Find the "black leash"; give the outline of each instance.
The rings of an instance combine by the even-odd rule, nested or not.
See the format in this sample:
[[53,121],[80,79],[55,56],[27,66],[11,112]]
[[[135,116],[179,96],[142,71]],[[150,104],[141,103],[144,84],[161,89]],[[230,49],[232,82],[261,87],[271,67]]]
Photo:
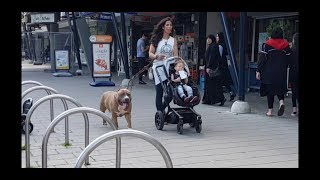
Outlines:
[[127,88],[128,90],[130,85],[130,89],[131,91],[132,87],[131,81],[136,77],[142,73],[150,67],[151,64],[152,66],[153,61],[149,61],[151,62],[145,66],[138,72],[131,77],[128,83]]
[[[126,88],[128,89],[131,90],[133,85],[132,86],[131,82],[136,76],[140,75],[143,71],[147,70],[150,66],[150,64],[151,66],[154,60],[151,60],[150,63],[145,66],[138,72],[131,77]],[[176,58],[181,59],[181,57],[177,56],[172,58]],[[186,64],[184,60],[183,60],[185,64]],[[130,89],[129,88],[129,86],[131,86]]]

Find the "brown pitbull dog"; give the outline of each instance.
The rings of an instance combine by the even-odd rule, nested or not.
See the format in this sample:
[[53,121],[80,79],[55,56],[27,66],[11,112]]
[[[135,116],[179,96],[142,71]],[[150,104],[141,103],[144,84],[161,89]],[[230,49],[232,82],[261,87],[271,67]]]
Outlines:
[[[116,127],[118,128],[118,124],[117,117],[121,117],[124,115],[127,121],[127,126],[128,128],[132,128],[131,123],[131,113],[132,107],[131,98],[131,94],[129,90],[127,89],[120,89],[116,92],[117,91],[110,91],[104,92],[101,98],[100,103],[100,111],[104,112],[107,110],[112,113],[112,119]],[[104,122],[103,120],[103,124],[106,124],[105,120]]]

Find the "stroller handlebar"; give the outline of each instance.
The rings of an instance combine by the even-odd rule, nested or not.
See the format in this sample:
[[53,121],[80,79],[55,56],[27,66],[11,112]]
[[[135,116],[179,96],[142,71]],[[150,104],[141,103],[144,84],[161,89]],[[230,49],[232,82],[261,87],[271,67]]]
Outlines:
[[181,59],[181,57],[177,56],[172,56],[174,57],[170,57],[164,60],[163,59],[163,64],[156,66],[155,69],[156,69],[163,66],[168,67],[168,64],[170,64],[174,62],[176,58],[177,59]]

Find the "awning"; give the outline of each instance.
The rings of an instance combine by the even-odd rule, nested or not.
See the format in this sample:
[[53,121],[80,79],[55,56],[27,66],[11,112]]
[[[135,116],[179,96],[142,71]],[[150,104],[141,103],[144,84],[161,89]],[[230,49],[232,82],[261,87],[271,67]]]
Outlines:
[[275,18],[279,17],[292,16],[299,15],[299,13],[297,12],[247,12],[247,16],[250,16],[257,19]]

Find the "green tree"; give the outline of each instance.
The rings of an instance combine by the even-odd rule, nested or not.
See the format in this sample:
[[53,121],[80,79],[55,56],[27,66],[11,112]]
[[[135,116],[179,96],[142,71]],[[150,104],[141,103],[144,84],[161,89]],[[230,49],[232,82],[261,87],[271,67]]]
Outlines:
[[274,28],[279,27],[281,27],[283,31],[284,39],[288,39],[287,40],[291,39],[292,33],[292,29],[291,25],[292,26],[289,20],[282,19],[280,20],[276,19],[272,19],[272,21],[271,19],[269,25],[266,29],[269,37],[271,37],[272,32]]

